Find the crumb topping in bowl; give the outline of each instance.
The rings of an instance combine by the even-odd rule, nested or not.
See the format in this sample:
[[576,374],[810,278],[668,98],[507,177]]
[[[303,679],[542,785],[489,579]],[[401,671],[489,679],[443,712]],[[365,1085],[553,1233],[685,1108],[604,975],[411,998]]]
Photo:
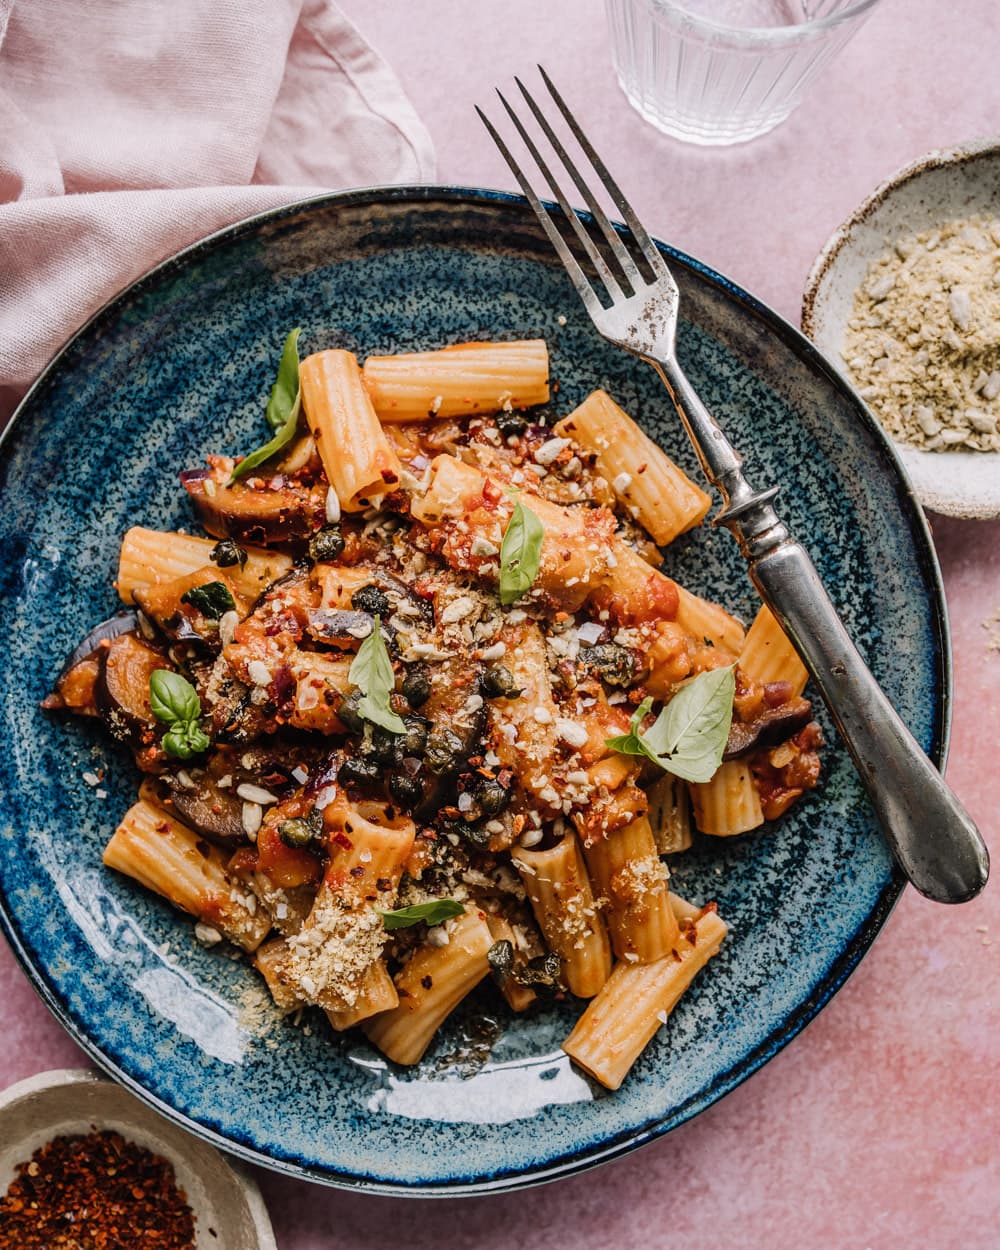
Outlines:
[[855,295],[842,355],[861,394],[891,436],[926,451],[1000,451],[1000,219],[975,216],[947,222],[938,228],[898,238],[887,252],[872,263]]

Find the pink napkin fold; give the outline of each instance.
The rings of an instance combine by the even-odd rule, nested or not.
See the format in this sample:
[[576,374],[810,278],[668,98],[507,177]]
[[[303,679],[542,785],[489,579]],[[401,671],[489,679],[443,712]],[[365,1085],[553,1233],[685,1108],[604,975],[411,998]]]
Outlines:
[[434,157],[430,139],[390,69],[330,0],[9,0],[0,0],[0,427],[44,364],[75,328],[127,283],[182,246],[243,217],[323,190],[433,179]]

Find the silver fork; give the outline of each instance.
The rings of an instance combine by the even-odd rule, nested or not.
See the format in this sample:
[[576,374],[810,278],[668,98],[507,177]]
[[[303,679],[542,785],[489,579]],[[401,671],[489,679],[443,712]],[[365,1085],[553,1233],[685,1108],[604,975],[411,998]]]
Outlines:
[[989,872],[988,852],[975,824],[918,745],[874,679],[843,626],[806,550],[793,539],[771,505],[779,488],[753,489],[742,472],[742,461],[692,387],[676,359],[676,333],[679,293],[667,264],[542,67],[538,67],[548,92],[629,229],[620,231],[613,226],[543,112],[519,78],[515,80],[534,119],[595,220],[604,248],[597,246],[521,118],[500,92],[500,100],[548,185],[611,302],[607,308],[558,227],[554,213],[541,200],[501,136],[481,109],[476,110],[504,157],[562,261],[596,327],[605,338],[651,364],[664,382],[707,476],[723,497],[723,508],[711,523],[726,526],[737,540],[756,588],[780,621],[814,679],[851,754],[894,856],[909,881],[923,894],[936,901],[956,903],[971,899],[983,889]]

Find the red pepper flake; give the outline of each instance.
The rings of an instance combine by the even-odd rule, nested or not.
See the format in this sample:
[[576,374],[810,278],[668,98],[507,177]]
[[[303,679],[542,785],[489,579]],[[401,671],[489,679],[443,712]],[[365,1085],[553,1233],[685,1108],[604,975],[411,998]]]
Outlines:
[[433,977],[429,974],[422,977],[421,982],[422,987],[426,990],[431,990],[433,983]]
[[387,878],[381,877],[376,880],[376,889],[381,892],[388,892],[393,888],[391,880]]
[[356,878],[364,877],[365,873],[365,867],[358,865],[349,869],[349,875]]
[[17,1164],[16,1175],[0,1204],[0,1250],[52,1250],[84,1247],[97,1250],[195,1250],[194,1216],[183,1191],[177,1187],[174,1170],[170,1162],[108,1130],[83,1136],[60,1136],[35,1151],[30,1161]]
[[353,849],[353,842],[341,831],[337,831],[332,837],[332,841],[347,850]]

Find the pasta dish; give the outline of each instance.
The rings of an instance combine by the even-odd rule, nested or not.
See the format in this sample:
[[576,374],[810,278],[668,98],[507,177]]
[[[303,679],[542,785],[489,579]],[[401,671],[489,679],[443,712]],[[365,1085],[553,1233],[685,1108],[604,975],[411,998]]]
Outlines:
[[229,942],[246,952],[282,1012],[319,1007],[335,1032],[357,1026],[390,1061],[417,1064],[445,1018],[478,983],[491,977],[512,1011],[541,1010],[552,995],[588,1000],[563,1049],[592,1077],[614,1090],[727,934],[714,903],[693,904],[672,894],[665,859],[690,847],[694,829],[717,838],[741,834],[774,820],[818,780],[820,733],[803,692],[807,672],[766,607],[748,627],[661,572],[662,548],[704,519],[711,501],[603,390],[556,418],[545,341],[474,343],[364,360],[345,350],[321,350],[300,361],[297,330],[286,340],[266,411],[269,440],[246,456],[216,455],[180,476],[206,537],[134,527],[123,538],[115,587],[132,612],[99,626],[71,656],[45,706],[101,718],[113,738],[131,749],[142,778],[137,799],[106,846],[104,862],[190,913],[203,946]]

